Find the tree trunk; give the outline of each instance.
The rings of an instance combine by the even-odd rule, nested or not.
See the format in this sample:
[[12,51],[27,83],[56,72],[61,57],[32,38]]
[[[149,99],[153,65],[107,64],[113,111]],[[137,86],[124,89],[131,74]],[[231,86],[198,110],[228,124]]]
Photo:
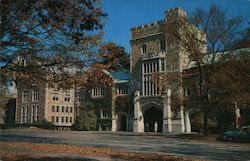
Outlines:
[[204,110],[203,123],[203,133],[206,137],[208,134],[208,114],[207,110]]

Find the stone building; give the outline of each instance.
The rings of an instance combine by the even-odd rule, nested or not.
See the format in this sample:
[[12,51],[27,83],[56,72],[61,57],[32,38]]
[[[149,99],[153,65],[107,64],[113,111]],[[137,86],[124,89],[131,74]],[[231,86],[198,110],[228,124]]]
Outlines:
[[[133,131],[136,132],[155,131],[155,124],[158,124],[157,132],[181,132],[190,131],[184,126],[190,123],[185,122],[182,102],[182,96],[184,92],[181,84],[182,80],[181,75],[183,69],[187,68],[190,62],[187,53],[180,43],[179,39],[176,38],[174,34],[180,34],[182,30],[181,22],[185,22],[186,27],[196,32],[198,37],[203,32],[186,22],[187,14],[182,8],[175,8],[166,11],[164,20],[136,27],[131,29],[131,65],[130,69],[131,75],[131,92],[134,93],[133,114],[134,119],[133,126]],[[180,98],[179,105],[173,110],[171,99],[174,94]],[[180,76],[174,80],[175,85],[170,86],[167,76],[174,73]],[[205,53],[205,46],[201,48]]]
[[93,103],[95,107],[96,111],[97,117],[98,130],[121,131],[131,131],[131,129],[129,125],[131,125],[130,121],[129,109],[130,111],[130,94],[129,96],[130,90],[130,72],[127,70],[115,71],[117,72],[111,71],[103,70],[107,77],[112,78],[109,80],[113,83],[104,87],[103,86],[99,86],[91,90],[91,96],[90,98],[85,100]]
[[0,124],[11,124],[15,123],[15,117],[16,103],[16,99],[15,95],[2,95],[0,98]]
[[[184,91],[181,84],[182,80],[181,75],[183,69],[187,68],[190,62],[184,49],[178,40],[173,36],[173,32],[179,32],[181,29],[180,21],[185,21],[185,25],[198,33],[202,32],[197,29],[186,21],[187,14],[182,8],[175,8],[170,10],[166,11],[164,20],[132,28],[131,31],[131,40],[130,71],[122,71],[114,72],[103,70],[113,81],[112,85],[107,87],[96,87],[90,91],[80,88],[74,88],[67,90],[57,89],[51,88],[45,85],[33,89],[18,86],[16,118],[16,122],[21,123],[32,123],[42,120],[46,120],[53,123],[58,129],[70,129],[75,119],[84,103],[90,101],[99,102],[96,113],[98,117],[98,129],[101,130],[142,132],[151,131],[168,133],[175,132],[188,132],[189,122],[185,121],[182,100]],[[169,81],[165,76],[173,74],[180,76],[173,80],[174,86],[169,85]],[[180,101],[173,108],[173,96],[179,97]],[[108,100],[107,107],[101,102]],[[91,93],[91,97],[87,97],[86,93]]]
[[16,123],[25,124],[23,123],[32,124],[41,121],[46,120],[53,123],[57,129],[61,129],[66,130],[70,129],[73,123],[75,118],[74,107],[75,89],[70,89],[66,90],[53,88],[46,85],[39,86],[30,88],[25,88],[25,86],[17,86],[17,91],[16,119]]

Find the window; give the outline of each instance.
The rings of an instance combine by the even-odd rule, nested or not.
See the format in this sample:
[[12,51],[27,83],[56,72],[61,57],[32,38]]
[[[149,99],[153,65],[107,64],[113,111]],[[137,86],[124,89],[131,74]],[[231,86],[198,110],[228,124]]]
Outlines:
[[53,115],[51,119],[53,123],[54,121],[55,123],[55,117]]
[[58,97],[57,96],[53,96],[53,100],[54,100],[58,101]]
[[24,92],[23,90],[22,97],[22,101],[23,103],[27,103],[29,100],[29,92],[30,91],[26,90]]
[[65,102],[70,102],[70,98],[69,97],[65,97]]
[[63,105],[61,110],[62,110],[63,113],[64,111],[64,107]]
[[52,106],[52,112],[55,112],[55,106]]
[[74,112],[73,111],[73,107],[70,107],[70,113]]
[[56,120],[57,124],[59,121],[59,117],[57,115]]
[[70,90],[65,90],[64,93],[65,98],[65,102],[70,102]]
[[33,90],[32,101],[34,102],[38,102],[39,100],[39,89],[35,89],[37,90]]
[[101,97],[106,95],[107,93],[107,88],[105,87],[98,87],[100,88],[96,88],[92,90],[92,97]]
[[68,117],[66,117],[66,123],[68,123]]
[[35,122],[35,105],[33,105],[31,111],[31,123]]
[[70,123],[72,123],[72,117],[70,117]]
[[106,110],[105,109],[101,109],[101,118],[107,118],[108,116],[108,114]]
[[61,122],[64,123],[64,117],[61,117]]
[[176,64],[172,64],[172,70],[174,71],[178,69]]
[[38,114],[39,112],[39,105],[36,106],[36,111],[35,116],[36,120],[34,121],[39,121],[38,117],[39,118]]
[[69,107],[66,107],[66,112],[68,112]]
[[165,62],[164,61],[166,60],[162,59],[161,60],[161,71],[164,71],[165,69]]
[[165,51],[166,49],[166,45],[164,44],[166,44],[164,40],[161,40],[160,43],[160,49],[161,51]]
[[84,98],[84,91],[79,91],[75,93],[75,101],[78,102],[83,102]]
[[59,90],[57,89],[53,89],[53,98],[52,96],[53,100],[58,101],[59,99]]
[[24,114],[25,108],[24,105],[21,109],[21,123],[25,122],[24,121]]
[[146,44],[143,44],[141,47],[141,49],[142,53],[146,53],[147,52],[147,48]]
[[116,90],[117,90],[117,95],[123,95],[128,93],[128,89],[126,85],[122,84],[124,85],[119,85]]
[[24,122],[26,123],[28,120],[28,108],[30,107],[26,106],[26,108],[24,112]]
[[56,112],[59,112],[59,106],[56,107]]

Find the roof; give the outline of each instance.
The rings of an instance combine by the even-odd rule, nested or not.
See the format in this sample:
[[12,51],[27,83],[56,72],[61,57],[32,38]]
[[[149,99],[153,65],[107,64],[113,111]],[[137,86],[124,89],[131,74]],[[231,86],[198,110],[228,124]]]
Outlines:
[[109,73],[114,80],[117,81],[126,81],[130,80],[130,71],[128,70],[124,70],[126,69],[119,71],[109,71]]

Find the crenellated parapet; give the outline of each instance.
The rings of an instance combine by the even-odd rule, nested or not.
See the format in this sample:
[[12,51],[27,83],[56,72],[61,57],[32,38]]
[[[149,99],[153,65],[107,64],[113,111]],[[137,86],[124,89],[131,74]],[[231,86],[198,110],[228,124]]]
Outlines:
[[165,14],[165,18],[167,18],[167,21],[171,21],[175,20],[174,21],[178,19],[178,18],[182,18],[186,19],[187,17],[187,12],[183,9],[180,7],[176,7],[178,8],[173,8],[166,11]]
[[135,27],[131,29],[131,40],[134,40],[139,38],[148,36],[158,33],[160,33],[162,29],[162,24],[163,26],[164,21],[160,20],[161,21],[157,21],[152,23],[139,26]]

